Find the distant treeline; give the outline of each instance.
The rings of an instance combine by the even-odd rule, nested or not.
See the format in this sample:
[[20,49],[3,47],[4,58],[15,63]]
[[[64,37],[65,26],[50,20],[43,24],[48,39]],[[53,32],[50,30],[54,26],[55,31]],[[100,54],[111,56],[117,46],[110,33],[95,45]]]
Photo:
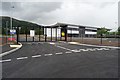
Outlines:
[[[12,18],[12,28],[15,29],[17,28],[15,27],[20,27],[19,30],[20,30],[20,34],[25,34],[25,30],[27,30],[27,34],[29,34],[29,31],[30,29],[34,29],[36,34],[39,34],[39,32],[40,30],[40,34],[42,34],[43,34],[44,30],[45,29],[41,28],[39,31],[39,26],[40,27],[42,26],[31,22],[30,22],[19,20]],[[0,30],[2,30],[2,34],[6,34],[6,30],[8,33],[8,35],[11,28],[10,27],[10,17],[2,16],[0,16],[0,20],[2,20],[1,23],[2,21],[2,25],[0,25]]]

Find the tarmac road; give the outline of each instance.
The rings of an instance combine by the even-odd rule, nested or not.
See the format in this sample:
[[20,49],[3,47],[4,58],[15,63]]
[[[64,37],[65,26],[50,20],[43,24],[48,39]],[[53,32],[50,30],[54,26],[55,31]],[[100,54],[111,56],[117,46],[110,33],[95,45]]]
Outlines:
[[53,43],[47,42],[38,42],[32,43],[28,42],[24,42],[23,45],[23,47],[17,51],[13,53],[3,57],[1,62],[0,63],[2,63],[3,73],[3,78],[117,78],[118,76],[118,50],[116,49],[102,48],[90,47],[86,46],[74,45],[63,42],[51,42]]

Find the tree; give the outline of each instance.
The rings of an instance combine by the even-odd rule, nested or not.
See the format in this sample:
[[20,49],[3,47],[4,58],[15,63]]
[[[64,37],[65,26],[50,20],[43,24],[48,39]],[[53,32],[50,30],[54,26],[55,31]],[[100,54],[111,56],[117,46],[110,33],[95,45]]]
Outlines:
[[118,28],[118,33],[116,34],[120,35],[120,25]]
[[2,27],[2,35],[3,35],[7,34],[5,32],[5,28]]
[[101,29],[97,31],[97,34],[100,35],[104,35],[108,34],[108,30],[104,27],[103,28],[99,28]]

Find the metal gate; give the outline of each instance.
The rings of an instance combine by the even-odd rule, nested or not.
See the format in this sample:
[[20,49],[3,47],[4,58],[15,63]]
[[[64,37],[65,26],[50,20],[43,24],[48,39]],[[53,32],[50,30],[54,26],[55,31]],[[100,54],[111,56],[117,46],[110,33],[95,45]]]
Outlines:
[[66,39],[66,35],[64,38],[61,34],[61,30],[62,32],[61,28],[55,27],[50,27],[40,26],[36,26],[34,27],[17,27],[17,31],[16,29],[17,35],[17,42],[47,42],[51,41],[49,42],[54,41],[58,41],[62,40],[67,41]]

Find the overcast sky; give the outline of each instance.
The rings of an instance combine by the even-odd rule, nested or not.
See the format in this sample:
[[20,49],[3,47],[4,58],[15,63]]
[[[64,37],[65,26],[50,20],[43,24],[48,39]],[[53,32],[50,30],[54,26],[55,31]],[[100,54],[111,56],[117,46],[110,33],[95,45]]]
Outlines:
[[[13,17],[17,19],[24,20],[25,20],[39,24],[46,25],[50,25],[54,24],[58,22],[68,23],[82,25],[91,26],[106,27],[111,29],[116,30],[118,25],[118,2],[119,0],[84,0],[54,0],[50,1],[46,0],[44,2],[39,0],[32,0],[28,2],[27,0],[21,0],[17,2],[15,1],[9,2],[9,0],[4,0],[4,3],[2,0],[2,6],[0,9],[0,15]],[[11,8],[11,6],[14,6],[14,8]]]

